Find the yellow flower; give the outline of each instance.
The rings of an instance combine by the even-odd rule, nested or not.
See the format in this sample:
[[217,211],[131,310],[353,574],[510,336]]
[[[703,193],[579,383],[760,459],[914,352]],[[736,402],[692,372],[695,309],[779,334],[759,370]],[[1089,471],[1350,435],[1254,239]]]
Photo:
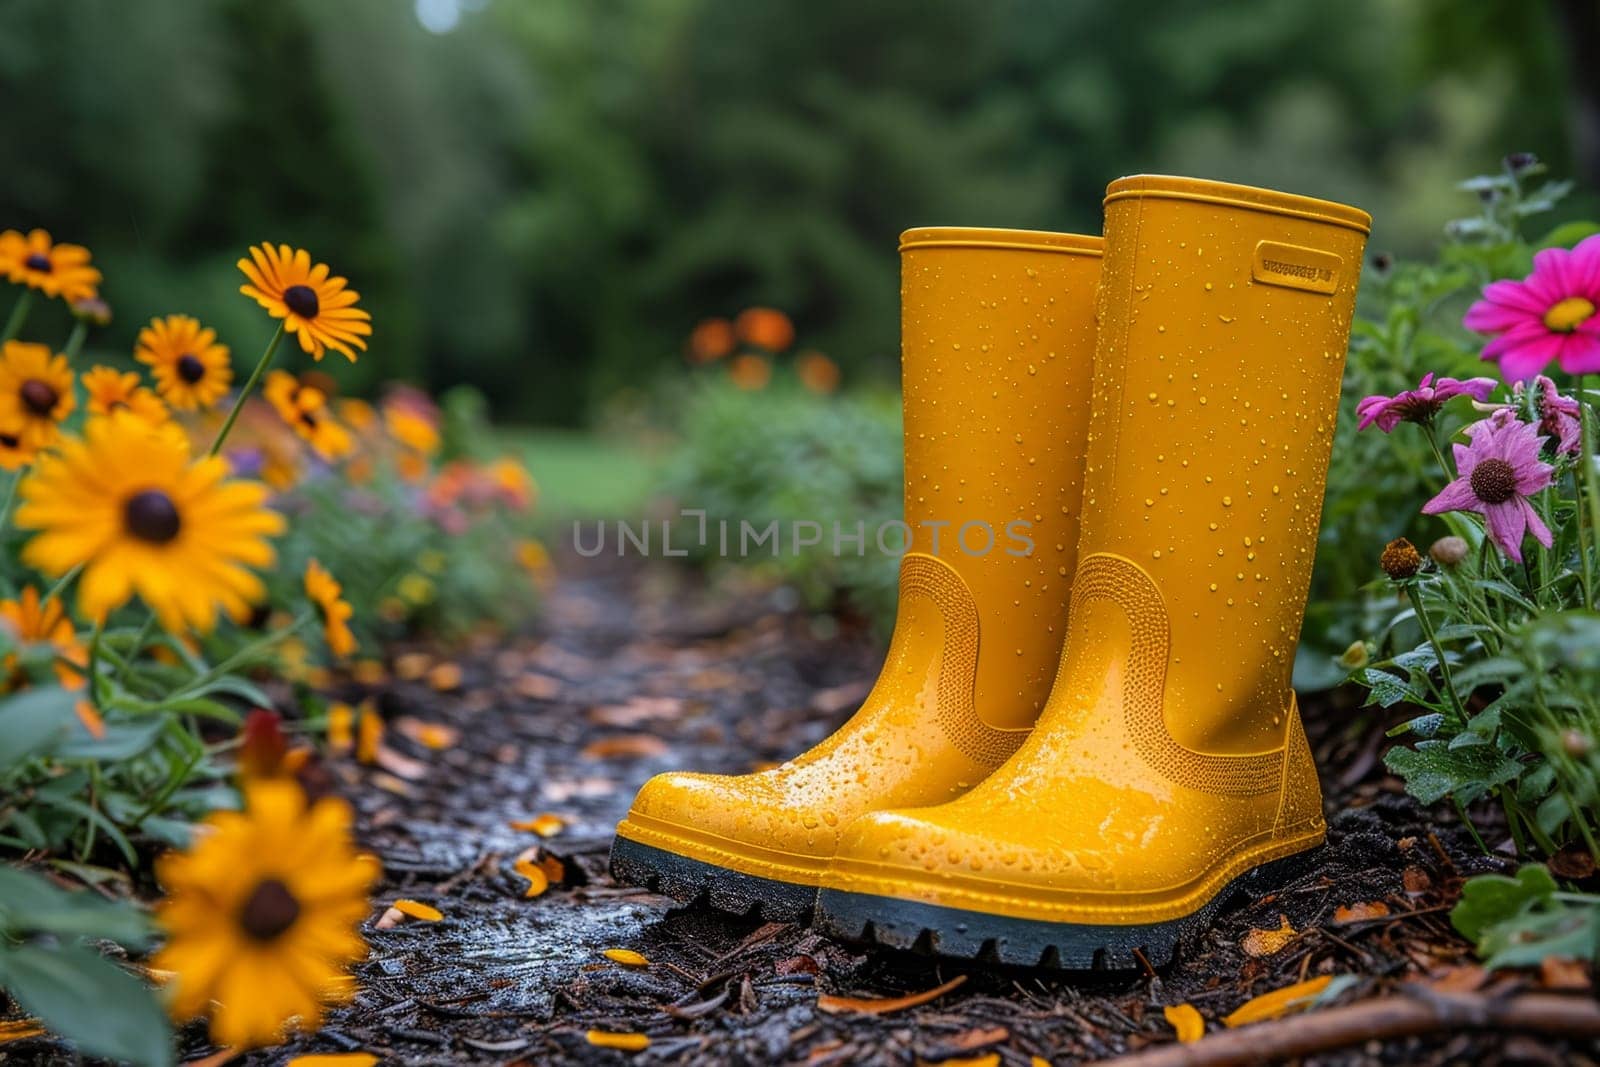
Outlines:
[[308,251],[264,244],[250,248],[250,259],[239,259],[238,266],[250,281],[239,290],[257,301],[274,318],[283,319],[286,331],[297,336],[302,349],[320,361],[329,347],[354,362],[357,358],[352,348],[366,349],[365,337],[371,335],[370,314],[355,306],[360,294],[348,288],[346,279],[332,275],[327,264],[313,265]]
[[75,407],[73,376],[65,355],[53,355],[47,346],[10,340],[0,351],[0,432],[17,440],[17,448],[31,453],[53,444],[59,435],[59,425]]
[[188,315],[171,315],[153,320],[138,335],[135,358],[150,367],[160,393],[172,407],[186,411],[210,408],[226,395],[233,379],[229,348],[217,342],[215,331]]
[[435,593],[434,583],[424,575],[413,572],[405,575],[398,581],[396,591],[400,598],[414,605],[423,605],[432,601]]
[[326,1002],[348,999],[355,987],[339,980],[367,949],[356,927],[369,910],[367,895],[379,874],[378,862],[352,848],[350,806],[329,796],[308,807],[301,789],[291,781],[271,780],[246,785],[246,811],[214,813],[189,852],[163,855],[155,870],[167,893],[156,914],[169,939],[152,961],[154,968],[173,972],[171,1009],[182,1020],[210,1012],[213,1039],[224,1046],[252,1047],[277,1043],[292,1019],[302,1030],[316,1031]]
[[93,298],[103,275],[90,264],[91,255],[85,247],[72,244],[54,244],[47,230],[35,229],[25,236],[11,229],[0,234],[0,271],[12,282],[42,291],[49,297],[60,297],[70,302]]
[[0,433],[0,469],[15,471],[32,463],[37,455],[37,450],[24,445],[19,437],[15,435]]
[[116,410],[129,410],[153,425],[163,424],[169,419],[170,413],[164,402],[149,389],[143,386],[137,373],[119,371],[111,367],[98,365],[80,376],[88,397],[87,410],[92,414],[107,415]]
[[376,426],[376,414],[371,404],[359,398],[343,398],[339,405],[339,416],[358,433],[364,433]]
[[[36,587],[28,586],[15,598],[0,601],[0,624],[8,627],[14,640],[23,643],[47,643],[53,647],[57,657],[55,671],[62,685],[67,688],[80,688],[84,683],[82,672],[87,667],[87,651],[79,641],[73,624],[58,598],[44,604]],[[5,666],[14,686],[17,682],[17,658],[8,656]]]
[[430,455],[437,450],[440,444],[439,432],[430,418],[403,405],[391,404],[384,408],[385,424],[391,436],[403,446],[421,455]]
[[173,438],[125,411],[90,419],[83,439],[66,439],[59,452],[46,454],[21,483],[17,527],[39,531],[22,551],[24,561],[54,578],[84,564],[78,591],[79,607],[88,618],[100,619],[138,594],[170,631],[181,632],[186,625],[207,632],[215,625],[218,607],[235,616],[266,597],[263,583],[249,568],[269,566],[275,555],[266,538],[284,530],[283,517],[265,507],[267,488],[255,482],[226,479],[227,461],[213,456],[190,462],[186,449]]
[[274,371],[269,374],[263,390],[266,397],[283,420],[325,460],[332,462],[344,457],[352,450],[353,442],[348,432],[334,418],[327,408],[326,396],[320,389],[300,383],[294,375],[284,371]]
[[325,638],[330,650],[340,659],[347,657],[356,650],[357,642],[347,623],[354,610],[341,598],[342,588],[339,582],[313,558],[308,562],[304,576],[304,583],[307,594],[314,604],[323,623]]

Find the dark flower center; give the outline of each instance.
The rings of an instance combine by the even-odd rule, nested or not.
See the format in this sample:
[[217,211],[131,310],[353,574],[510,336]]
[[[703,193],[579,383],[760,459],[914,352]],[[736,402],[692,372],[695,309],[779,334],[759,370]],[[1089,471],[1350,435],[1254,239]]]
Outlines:
[[20,446],[20,438],[16,436],[7,434],[0,434],[0,446],[9,449],[14,449]]
[[318,296],[312,288],[304,285],[295,285],[286,289],[283,295],[283,299],[289,310],[301,318],[309,320],[316,317],[320,309]]
[[299,903],[286,885],[280,880],[269,878],[260,882],[242,908],[239,918],[241,928],[251,937],[260,941],[272,941],[290,929],[298,919],[301,909]]
[[205,376],[206,370],[204,365],[194,354],[184,354],[177,358],[175,365],[178,376],[185,382],[189,384],[197,383]]
[[52,269],[52,262],[48,256],[38,253],[33,253],[26,258],[25,263],[27,268],[36,272],[49,273]]
[[124,520],[126,529],[135,537],[153,544],[164,544],[170,542],[178,535],[181,523],[179,514],[170,496],[159,490],[145,490],[129,498],[124,507]]
[[59,399],[57,390],[45,382],[35,379],[29,379],[23,383],[20,389],[21,399],[30,412],[38,416],[48,416],[54,409]]
[[1492,458],[1481,461],[1474,469],[1469,479],[1470,487],[1479,500],[1490,505],[1503,503],[1517,495],[1517,483],[1516,472],[1510,463],[1502,459]]
[[1380,557],[1380,566],[1391,579],[1398,581],[1413,577],[1421,568],[1421,556],[1413,544],[1403,537],[1387,543]]

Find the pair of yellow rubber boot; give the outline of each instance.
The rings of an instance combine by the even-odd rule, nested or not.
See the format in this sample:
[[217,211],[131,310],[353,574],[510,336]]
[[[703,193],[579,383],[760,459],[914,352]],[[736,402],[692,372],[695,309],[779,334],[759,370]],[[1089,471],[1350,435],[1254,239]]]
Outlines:
[[1305,604],[1368,215],[1352,207],[1261,189],[1185,178],[1142,176],[1115,181],[1106,192],[1104,237],[955,227],[911,230],[901,238],[906,520],[915,536],[901,567],[897,623],[881,676],[857,714],[818,747],[772,770],[735,777],[673,772],[647,782],[619,827],[611,861],[618,878],[733,911],[817,923],[838,936],[1002,962],[1076,969],[1161,964],[1235,892],[1268,885],[1325,837],[1319,786],[1289,680]]

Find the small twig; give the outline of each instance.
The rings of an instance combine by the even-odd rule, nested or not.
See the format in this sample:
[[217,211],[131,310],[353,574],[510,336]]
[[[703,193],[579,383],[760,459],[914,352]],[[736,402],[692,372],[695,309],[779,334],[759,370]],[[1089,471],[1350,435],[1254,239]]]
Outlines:
[[1443,1030],[1488,1029],[1521,1031],[1582,1040],[1600,1039],[1600,1003],[1585,998],[1539,993],[1500,998],[1478,994],[1445,994],[1412,985],[1400,994],[1216,1033],[1193,1044],[1167,1045],[1109,1061],[1104,1067],[1232,1067],[1287,1060],[1377,1040],[1417,1036]]

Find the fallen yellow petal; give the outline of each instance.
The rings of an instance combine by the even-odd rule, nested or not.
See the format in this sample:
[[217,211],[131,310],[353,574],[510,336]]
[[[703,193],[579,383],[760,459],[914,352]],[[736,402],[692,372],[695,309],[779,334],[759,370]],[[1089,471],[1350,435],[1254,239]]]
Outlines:
[[1168,1023],[1173,1026],[1179,1041],[1186,1044],[1200,1040],[1205,1034],[1205,1022],[1198,1010],[1188,1003],[1164,1007],[1163,1013]]
[[552,813],[543,813],[531,818],[514,820],[509,823],[510,827],[515,830],[534,833],[542,837],[551,837],[561,832],[566,827],[566,820],[560,816]]
[[376,761],[384,730],[383,720],[369,700],[360,707],[356,756],[361,763],[372,763]]
[[1273,1019],[1309,1007],[1314,1000],[1333,980],[1333,976],[1324,976],[1291,985],[1253,998],[1222,1020],[1228,1027],[1237,1027],[1260,1021]]
[[1281,950],[1297,936],[1298,932],[1292,926],[1286,916],[1280,913],[1281,928],[1274,930],[1253,927],[1241,942],[1241,948],[1250,956],[1259,958],[1273,954]]
[[329,705],[327,716],[327,740],[330,748],[336,752],[347,752],[354,746],[354,736],[353,726],[356,716],[356,710],[349,705],[338,701]]
[[650,1046],[650,1036],[639,1033],[619,1033],[591,1030],[585,1035],[588,1043],[597,1047],[628,1051],[642,1051]]
[[602,955],[615,962],[628,966],[643,967],[649,965],[649,961],[644,955],[632,950],[617,948],[603,950]]
[[528,880],[529,884],[525,893],[525,898],[533,898],[542,895],[550,887],[550,879],[548,873],[540,863],[538,857],[538,847],[533,847],[520,854],[513,863],[513,868],[519,875]]
[[302,1055],[292,1058],[286,1062],[285,1067],[372,1067],[379,1062],[379,1056],[366,1052],[353,1052],[349,1053],[317,1054]]
[[443,919],[443,913],[434,907],[418,901],[407,899],[397,899],[392,906],[397,910],[411,917],[430,922],[437,922]]
[[1000,1063],[1000,1053],[987,1053],[979,1056],[940,1060],[940,1067],[997,1067]]

